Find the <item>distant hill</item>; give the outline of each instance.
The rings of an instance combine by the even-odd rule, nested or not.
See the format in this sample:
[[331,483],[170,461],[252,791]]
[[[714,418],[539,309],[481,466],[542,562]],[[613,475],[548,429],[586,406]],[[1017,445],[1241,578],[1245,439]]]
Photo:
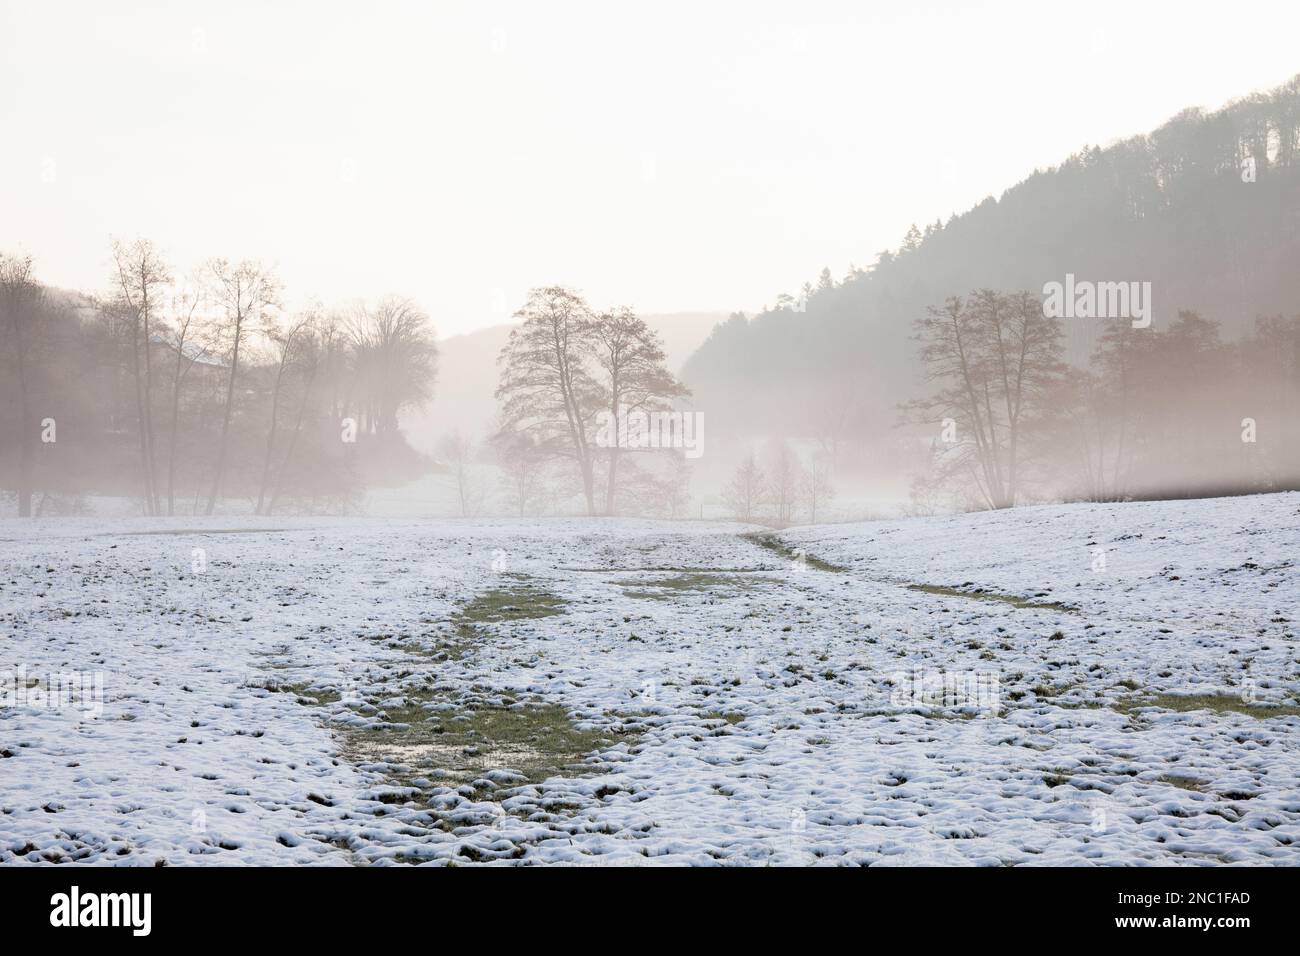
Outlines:
[[[1063,281],[1067,273],[1097,281],[1151,281],[1155,328],[1166,328],[1183,308],[1220,322],[1228,339],[1249,329],[1258,315],[1300,313],[1300,77],[1276,89],[1239,100],[1215,112],[1187,109],[1153,132],[1101,147],[1089,147],[946,222],[912,229],[899,250],[881,253],[875,265],[834,282],[828,273],[808,287],[804,310],[786,303],[751,318],[735,317],[717,329],[685,366],[684,379],[729,435],[784,428],[795,434],[847,393],[883,425],[896,403],[911,396],[919,378],[911,323],[929,306],[980,287],[1041,292],[1046,281]],[[1084,365],[1094,348],[1098,322],[1067,319],[1067,359]]]
[[[404,419],[403,428],[412,444],[421,451],[430,452],[438,439],[450,431],[457,429],[480,440],[493,430],[497,408],[495,393],[498,380],[497,356],[507,340],[513,325],[501,324],[465,334],[447,337],[439,342],[440,349],[438,378],[433,402],[425,409]],[[721,313],[689,312],[643,316],[661,336],[670,368],[678,370],[707,337],[716,323],[727,317]]]

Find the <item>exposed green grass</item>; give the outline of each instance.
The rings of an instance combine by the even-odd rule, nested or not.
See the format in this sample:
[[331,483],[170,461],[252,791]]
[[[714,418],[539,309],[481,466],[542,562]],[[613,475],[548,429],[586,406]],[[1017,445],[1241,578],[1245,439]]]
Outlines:
[[1204,784],[1200,781],[1193,778],[1177,775],[1164,775],[1159,778],[1160,782],[1168,784],[1177,788],[1193,792],[1204,792]]
[[[1076,609],[1054,602],[1038,601],[981,589],[977,590],[968,590],[929,584],[906,584],[908,589],[936,595],[1002,602],[1021,608],[1049,610],[1066,613],[1077,613]],[[819,570],[835,573],[848,573],[849,569],[804,552],[800,553],[782,541],[777,535],[767,532],[753,532],[740,536],[791,561],[796,561]]]
[[1068,613],[1078,613],[1075,609],[1056,602],[1043,602],[985,590],[968,590],[929,584],[909,584],[905,586],[909,589],[936,595],[967,598],[979,600],[1002,602],[1020,608],[1040,609]]
[[537,588],[526,586],[491,589],[479,594],[459,611],[455,619],[457,623],[470,625],[542,618],[563,614],[565,601],[555,595]]
[[452,617],[453,636],[433,639],[432,648],[409,642],[404,644],[394,643],[389,646],[423,657],[457,657],[484,641],[485,635],[480,625],[544,618],[564,614],[565,600],[540,588],[522,584],[517,586],[494,588],[478,594]]
[[1220,694],[1208,695],[1179,695],[1163,694],[1150,697],[1129,700],[1116,705],[1116,709],[1126,712],[1140,708],[1155,707],[1178,712],[1188,712],[1204,710],[1219,714],[1233,712],[1260,719],[1300,715],[1300,706],[1289,704],[1274,706],[1250,704],[1242,700],[1240,696]]
[[751,532],[740,536],[745,539],[790,561],[797,562],[822,571],[833,573],[846,573],[848,569],[812,555],[801,549],[796,549],[787,545],[775,534],[768,532]]
[[624,586],[623,596],[649,600],[675,600],[682,592],[727,589],[743,590],[756,587],[760,584],[773,581],[770,577],[760,576],[740,577],[735,575],[690,571],[659,579],[615,582]]
[[591,753],[614,742],[612,737],[594,731],[579,729],[561,706],[536,703],[520,707],[484,707],[462,710],[431,710],[424,706],[435,698],[409,695],[405,706],[386,708],[387,723],[383,726],[349,733],[345,750],[354,758],[400,763],[409,769],[400,775],[398,782],[407,785],[418,778],[442,775],[448,783],[472,780],[493,769],[511,769],[523,775],[529,783],[537,783],[553,775],[595,772],[583,760]]
[[747,717],[742,714],[731,712],[712,711],[701,714],[702,718],[708,720],[724,720],[730,725],[734,725],[743,722]]

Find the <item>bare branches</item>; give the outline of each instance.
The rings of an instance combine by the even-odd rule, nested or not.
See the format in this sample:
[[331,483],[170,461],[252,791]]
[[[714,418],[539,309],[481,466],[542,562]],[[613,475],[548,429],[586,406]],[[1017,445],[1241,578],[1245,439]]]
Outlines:
[[585,301],[575,292],[557,286],[532,290],[524,307],[515,314],[524,323],[513,331],[498,360],[503,369],[496,395],[502,403],[502,422],[507,429],[528,434],[547,452],[572,458],[578,467],[589,513],[595,513],[595,496],[591,423],[602,404],[599,388],[586,365],[593,349],[592,314]]
[[501,377],[498,389],[504,431],[527,436],[536,453],[572,459],[579,471],[589,514],[596,514],[596,459],[603,455],[607,462],[604,489],[604,513],[615,513],[622,449],[618,441],[603,441],[602,435],[619,433],[619,427],[596,428],[597,418],[604,417],[608,423],[623,421],[626,415],[670,408],[673,400],[690,393],[666,368],[664,352],[657,335],[629,308],[617,308],[595,315],[577,292],[560,287],[533,289],[525,306],[516,314],[524,323],[513,332],[499,359]]
[[722,493],[723,499],[735,518],[741,521],[750,521],[757,515],[760,507],[767,498],[770,486],[768,477],[759,463],[756,455],[751,451],[742,461],[735,471]]
[[[605,406],[615,423],[631,412],[645,412],[671,408],[672,400],[689,394],[689,390],[676,379],[665,365],[665,355],[657,334],[629,308],[615,308],[589,320],[587,329],[593,361],[601,373],[601,384],[605,392]],[[604,451],[608,458],[606,486],[605,514],[614,514],[617,500],[618,468],[622,450],[616,442]]]
[[151,242],[144,238],[127,243],[116,239],[112,244],[114,291],[124,313],[131,323],[133,376],[135,384],[145,508],[147,514],[160,514],[156,469],[156,440],[153,422],[153,348],[157,314],[164,304],[164,290],[171,280],[169,269]]
[[1022,487],[1023,440],[1037,418],[1045,414],[1050,395],[1063,373],[1060,321],[1044,317],[1038,296],[1027,292],[1006,295],[984,288],[964,299],[950,297],[942,308],[932,308],[915,324],[926,380],[940,386],[931,396],[911,402],[906,408],[915,420],[941,424],[949,421],[959,438],[937,451],[936,464],[941,476],[972,482],[990,509],[1014,506]]
[[265,320],[279,304],[280,284],[273,271],[257,262],[245,260],[236,265],[223,258],[214,258],[208,264],[209,287],[214,300],[223,313],[224,321],[220,327],[222,339],[229,349],[230,367],[217,458],[205,513],[211,515],[214,510],[226,464],[231,416],[239,368],[240,350],[244,337],[255,322]]

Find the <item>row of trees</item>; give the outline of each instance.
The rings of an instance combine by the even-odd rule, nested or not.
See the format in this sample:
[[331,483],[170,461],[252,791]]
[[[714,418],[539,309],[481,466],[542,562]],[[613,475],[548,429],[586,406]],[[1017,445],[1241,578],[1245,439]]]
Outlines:
[[667,448],[630,459],[633,450],[616,430],[613,442],[608,439],[611,423],[625,421],[630,415],[666,412],[690,392],[666,368],[664,351],[656,333],[629,308],[594,311],[575,290],[554,286],[531,290],[525,306],[514,315],[522,324],[513,330],[498,360],[501,367],[497,397],[500,403],[500,429],[494,440],[504,475],[520,513],[527,513],[557,462],[577,479],[588,515],[646,511],[651,502],[673,514],[683,509],[686,469],[680,449]]
[[19,515],[32,515],[36,493],[63,506],[85,494],[138,495],[144,514],[213,513],[223,498],[243,497],[257,513],[269,514],[292,500],[297,509],[347,508],[363,484],[385,472],[398,479],[421,464],[396,430],[399,412],[429,401],[436,367],[436,348],[427,317],[409,301],[395,297],[331,312],[314,305],[292,314],[282,306],[282,287],[274,269],[256,261],[210,260],[188,277],[179,277],[151,242],[113,242],[108,290],[98,297],[48,288],[37,280],[30,257],[0,254],[0,369],[0,483],[15,490]]
[[934,307],[915,324],[930,394],[905,406],[909,420],[935,428],[929,467],[914,490],[923,501],[945,492],[960,506],[1006,508],[1023,501],[1059,497],[1100,501],[1300,488],[1300,318],[1261,318],[1247,337],[1224,343],[1217,323],[1185,310],[1166,329],[1134,328],[1128,319],[1106,320],[1087,368],[1064,362],[1062,320],[1044,316],[1039,296],[1024,291],[1008,295],[984,288]]

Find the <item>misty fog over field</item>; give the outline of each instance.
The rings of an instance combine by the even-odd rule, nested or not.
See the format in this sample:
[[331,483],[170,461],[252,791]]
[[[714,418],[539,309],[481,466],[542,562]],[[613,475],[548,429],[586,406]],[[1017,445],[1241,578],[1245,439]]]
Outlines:
[[[0,2],[0,684],[0,865],[172,866],[1287,866],[1300,857],[1300,50],[1300,9],[1272,2],[1238,18],[1201,4],[763,4],[65,3]],[[72,895],[47,914],[53,927],[87,925]]]

